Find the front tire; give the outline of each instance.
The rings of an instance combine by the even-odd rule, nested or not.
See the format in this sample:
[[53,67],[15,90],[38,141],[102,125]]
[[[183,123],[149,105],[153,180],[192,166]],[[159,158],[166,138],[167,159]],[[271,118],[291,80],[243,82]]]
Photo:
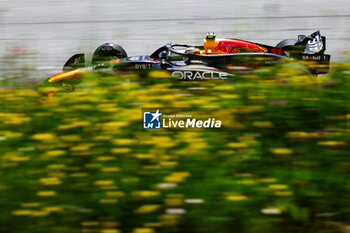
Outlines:
[[95,51],[92,58],[92,64],[98,64],[105,63],[112,60],[124,58],[127,58],[127,54],[126,52],[120,45],[111,43],[105,43],[98,47]]

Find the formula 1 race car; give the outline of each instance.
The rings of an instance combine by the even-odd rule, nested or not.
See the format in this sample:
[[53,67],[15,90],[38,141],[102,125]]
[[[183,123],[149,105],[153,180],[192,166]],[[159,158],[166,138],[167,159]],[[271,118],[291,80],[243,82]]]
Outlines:
[[48,79],[49,83],[73,80],[77,78],[82,74],[88,72],[107,72],[117,74],[121,74],[139,71],[144,73],[154,69],[168,71],[172,77],[183,80],[210,79],[228,79],[240,73],[246,73],[258,68],[279,64],[295,62],[301,63],[306,70],[308,74],[323,74],[329,72],[330,55],[324,54],[326,47],[326,38],[317,31],[307,36],[305,35],[299,35],[297,39],[284,39],[275,46],[271,46],[238,39],[217,39],[215,33],[208,33],[204,41],[204,45],[197,46],[182,44],[167,44],[159,48],[149,56],[138,56],[128,57],[124,49],[119,45],[111,43],[106,43],[98,47],[94,53],[91,61],[87,61],[84,54],[77,54],[71,57],[65,64],[63,68],[63,73],[56,74]]

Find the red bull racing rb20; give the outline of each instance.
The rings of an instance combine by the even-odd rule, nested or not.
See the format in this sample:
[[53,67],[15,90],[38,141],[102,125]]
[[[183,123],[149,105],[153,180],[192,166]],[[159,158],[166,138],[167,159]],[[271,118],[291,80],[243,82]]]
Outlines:
[[279,42],[276,46],[272,46],[238,39],[226,38],[224,39],[216,37],[215,33],[208,33],[202,44],[198,46],[183,44],[166,44],[155,51],[150,55],[129,57],[126,52],[120,45],[112,43],[106,43],[98,47],[94,53],[91,60],[87,61],[85,54],[77,54],[71,57],[66,63],[63,68],[63,72],[52,76],[48,80],[49,83],[57,83],[77,79],[83,74],[89,72],[119,74],[123,74],[133,72],[147,72],[153,70],[163,70],[170,73],[170,77],[182,80],[231,79],[238,74],[251,72],[256,69],[279,64],[298,63],[308,75],[314,75],[323,74],[329,72],[330,54],[325,54],[326,44],[326,37],[320,35],[319,30],[309,35],[300,35],[295,39],[286,39]]

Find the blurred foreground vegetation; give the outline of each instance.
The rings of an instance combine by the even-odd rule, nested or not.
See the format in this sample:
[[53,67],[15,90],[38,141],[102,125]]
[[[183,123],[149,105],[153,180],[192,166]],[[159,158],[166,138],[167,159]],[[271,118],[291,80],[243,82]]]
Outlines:
[[[36,89],[0,89],[0,208],[0,232],[47,233],[101,232],[106,233],[200,232],[204,233],[247,232],[345,232],[350,222],[350,175],[348,114],[350,70],[350,64],[343,64],[335,67],[330,76],[316,77],[303,76],[286,70],[269,71],[261,70],[254,74],[239,77],[233,82],[208,81],[196,82],[180,82],[169,78],[167,74],[153,71],[147,75],[130,74],[114,77],[108,76],[90,75],[81,79],[73,92],[63,91],[72,84],[41,85]],[[205,118],[212,117],[223,121],[222,130],[142,130],[142,108],[167,109]]]

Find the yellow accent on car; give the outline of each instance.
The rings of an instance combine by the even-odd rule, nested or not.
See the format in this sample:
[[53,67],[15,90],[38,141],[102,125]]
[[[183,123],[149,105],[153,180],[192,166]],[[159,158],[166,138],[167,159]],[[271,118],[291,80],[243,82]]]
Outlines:
[[60,74],[58,74],[54,76],[49,79],[49,83],[60,82],[58,81],[67,80],[71,80],[75,78],[74,76],[77,74],[84,72],[80,69],[77,70],[75,70]]

